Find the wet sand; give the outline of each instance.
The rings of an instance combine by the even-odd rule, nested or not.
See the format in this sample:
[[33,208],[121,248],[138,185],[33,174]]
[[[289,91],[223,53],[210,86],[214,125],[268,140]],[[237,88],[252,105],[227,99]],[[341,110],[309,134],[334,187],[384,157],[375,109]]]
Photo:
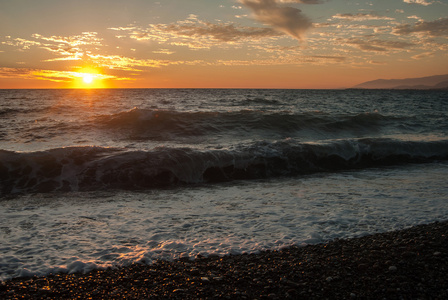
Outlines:
[[408,229],[345,240],[337,240],[324,244],[287,248],[280,251],[268,251],[257,254],[248,254],[220,257],[196,258],[195,260],[183,259],[172,262],[160,261],[150,266],[137,264],[124,268],[92,271],[86,274],[60,274],[43,277],[20,278],[0,283],[0,299],[183,299],[362,299],[448,299],[448,221],[413,227]]

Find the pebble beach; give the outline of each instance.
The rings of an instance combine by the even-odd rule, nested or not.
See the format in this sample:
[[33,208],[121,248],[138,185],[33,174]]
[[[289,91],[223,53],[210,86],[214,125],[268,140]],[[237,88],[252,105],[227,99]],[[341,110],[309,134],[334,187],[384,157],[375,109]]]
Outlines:
[[18,278],[0,283],[0,299],[7,299],[448,299],[448,221],[412,227],[407,229],[344,240],[340,239],[327,243],[300,247],[295,246],[276,251],[265,251],[255,254],[250,254],[188,258],[172,261],[159,261],[151,265],[134,264],[128,267],[97,270],[84,274],[56,274],[43,277]]

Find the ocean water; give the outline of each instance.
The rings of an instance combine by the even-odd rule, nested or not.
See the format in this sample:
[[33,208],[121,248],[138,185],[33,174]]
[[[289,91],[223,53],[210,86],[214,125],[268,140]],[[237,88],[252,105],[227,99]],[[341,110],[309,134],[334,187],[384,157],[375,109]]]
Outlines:
[[387,231],[439,220],[447,220],[448,213],[448,93],[444,91],[342,90],[147,89],[101,90],[0,90],[0,281],[16,277],[63,272],[87,271],[97,268],[126,265],[137,262],[149,264],[158,259],[249,253],[295,245],[302,245]]

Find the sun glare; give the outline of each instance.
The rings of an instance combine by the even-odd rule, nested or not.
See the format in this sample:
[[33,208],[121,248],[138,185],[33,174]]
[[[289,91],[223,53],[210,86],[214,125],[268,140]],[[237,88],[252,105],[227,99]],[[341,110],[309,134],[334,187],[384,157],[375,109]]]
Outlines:
[[91,74],[84,74],[82,78],[83,78],[83,82],[87,84],[91,84],[93,82],[94,78],[95,77]]
[[77,88],[86,89],[99,88],[105,88],[106,86],[104,79],[109,77],[102,74],[100,70],[92,67],[84,67],[79,69],[72,73],[74,79],[72,87]]

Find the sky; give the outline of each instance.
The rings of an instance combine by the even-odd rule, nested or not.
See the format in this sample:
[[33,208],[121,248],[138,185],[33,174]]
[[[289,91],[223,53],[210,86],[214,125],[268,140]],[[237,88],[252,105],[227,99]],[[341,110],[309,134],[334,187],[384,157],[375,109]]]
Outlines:
[[363,82],[380,78],[396,79],[448,74],[448,0],[178,0],[0,0],[0,88],[283,88],[316,89],[348,88]]

